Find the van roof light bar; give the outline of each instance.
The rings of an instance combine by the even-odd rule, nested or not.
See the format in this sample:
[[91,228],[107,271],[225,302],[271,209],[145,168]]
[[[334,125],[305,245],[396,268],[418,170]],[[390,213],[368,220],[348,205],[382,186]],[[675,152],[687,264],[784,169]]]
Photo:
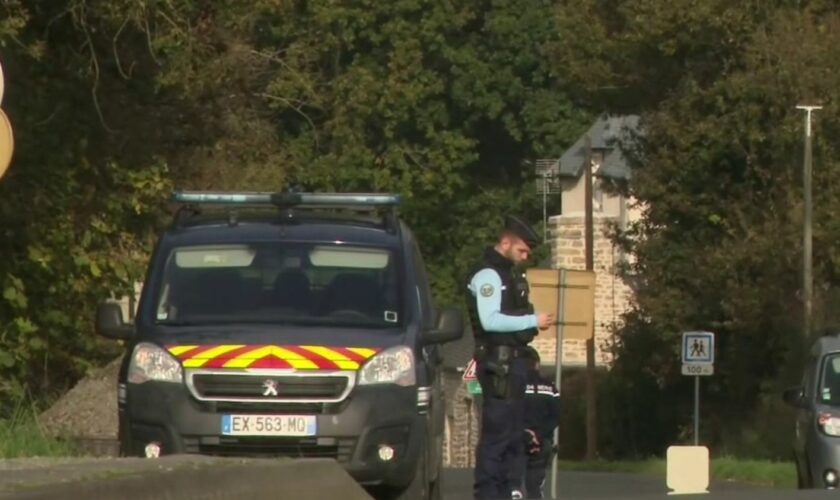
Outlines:
[[319,206],[370,207],[376,206],[389,207],[395,207],[401,204],[401,196],[396,194],[362,193],[322,193],[270,192],[221,192],[199,191],[175,191],[172,196],[173,202],[192,204],[241,205],[272,205],[280,207],[309,206]]

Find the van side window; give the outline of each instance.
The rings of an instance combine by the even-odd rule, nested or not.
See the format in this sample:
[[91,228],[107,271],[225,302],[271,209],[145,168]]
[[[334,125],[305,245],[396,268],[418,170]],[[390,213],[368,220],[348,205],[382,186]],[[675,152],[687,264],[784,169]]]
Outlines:
[[421,308],[422,320],[424,327],[433,328],[436,316],[436,312],[432,296],[430,285],[422,255],[416,243],[413,246],[413,259],[416,272],[419,299]]
[[818,397],[820,403],[835,406],[840,405],[840,354],[834,353],[826,355],[823,359],[823,363],[821,379]]

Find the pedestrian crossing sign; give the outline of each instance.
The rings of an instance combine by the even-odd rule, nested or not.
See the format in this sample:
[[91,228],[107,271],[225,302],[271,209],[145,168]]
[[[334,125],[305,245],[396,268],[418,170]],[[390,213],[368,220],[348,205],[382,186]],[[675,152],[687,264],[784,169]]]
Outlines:
[[682,358],[683,364],[714,364],[714,334],[709,332],[683,332]]
[[463,381],[472,381],[477,380],[476,373],[476,366],[475,359],[471,359],[464,371],[462,378]]

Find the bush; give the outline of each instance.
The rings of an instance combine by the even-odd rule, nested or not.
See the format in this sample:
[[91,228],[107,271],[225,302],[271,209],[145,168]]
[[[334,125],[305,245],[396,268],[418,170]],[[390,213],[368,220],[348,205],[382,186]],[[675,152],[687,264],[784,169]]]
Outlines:
[[39,425],[37,419],[37,410],[33,402],[27,399],[20,399],[11,415],[6,418],[0,419],[0,458],[12,458],[42,456],[66,456],[74,454],[75,450],[71,444],[50,438]]

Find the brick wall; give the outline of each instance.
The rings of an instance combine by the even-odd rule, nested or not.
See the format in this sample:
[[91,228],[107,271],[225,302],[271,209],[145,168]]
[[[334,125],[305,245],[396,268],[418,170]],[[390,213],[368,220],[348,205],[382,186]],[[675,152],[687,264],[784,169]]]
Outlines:
[[[621,252],[613,245],[608,236],[610,225],[617,222],[617,218],[595,213],[593,219],[594,269],[596,273],[595,304],[595,320],[596,364],[606,364],[610,363],[610,346],[613,340],[614,325],[621,321],[621,314],[629,308],[631,296],[630,288],[616,275],[617,267],[622,257]],[[549,218],[549,227],[552,252],[552,268],[586,269],[584,216],[576,214],[556,216]],[[563,366],[586,365],[585,340],[568,340],[563,341]],[[534,343],[545,363],[554,363],[556,339],[551,335],[542,334]]]

